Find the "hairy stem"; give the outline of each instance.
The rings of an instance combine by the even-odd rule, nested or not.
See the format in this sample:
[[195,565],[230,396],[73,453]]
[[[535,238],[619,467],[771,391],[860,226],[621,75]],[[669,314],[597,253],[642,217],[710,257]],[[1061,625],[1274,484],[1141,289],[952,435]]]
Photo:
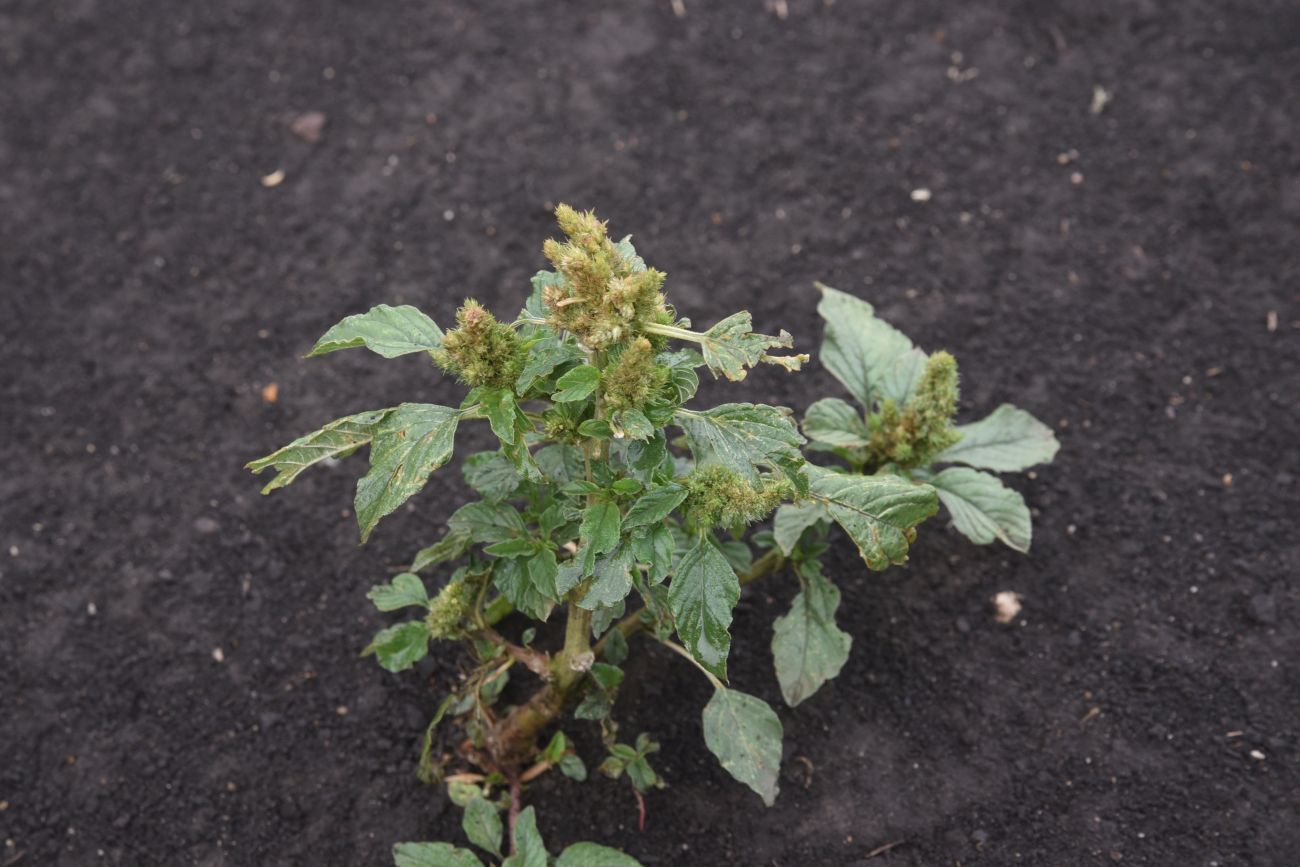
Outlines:
[[[589,666],[591,647],[591,632],[592,612],[577,605],[577,600],[584,591],[587,583],[583,582],[569,594],[564,650],[558,658],[556,668],[556,685],[562,693],[567,693],[578,681]],[[588,438],[584,444],[587,481],[592,481],[592,462],[606,459],[608,455],[608,444],[604,438]],[[599,386],[595,392],[594,407],[594,417],[602,420],[605,416],[603,386]],[[591,354],[590,363],[598,369],[603,369],[605,362],[605,353],[598,351]],[[595,493],[587,496],[587,508],[592,508],[599,502]]]

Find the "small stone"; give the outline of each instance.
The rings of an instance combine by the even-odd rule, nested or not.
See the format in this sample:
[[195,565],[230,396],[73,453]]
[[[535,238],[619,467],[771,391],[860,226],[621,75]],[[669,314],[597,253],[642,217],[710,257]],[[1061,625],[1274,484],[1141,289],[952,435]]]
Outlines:
[[217,533],[220,529],[220,524],[215,520],[209,517],[205,516],[195,520],[193,526],[198,533],[205,535],[211,535]]
[[1021,595],[1010,590],[997,593],[993,599],[995,611],[995,621],[1004,624],[1009,624],[1019,615],[1022,609]]
[[264,188],[273,188],[279,186],[284,180],[286,175],[283,169],[278,169],[270,173],[261,177],[261,183]]
[[293,134],[304,141],[314,144],[321,139],[326,120],[326,115],[319,111],[308,111],[295,118],[290,127]]
[[1249,756],[1253,759],[1258,761],[1262,761],[1266,759],[1266,755],[1261,751],[1257,749],[1249,751]]
[[956,629],[962,634],[969,633],[971,628],[968,620],[963,616],[959,616],[955,622]]
[[219,647],[213,649],[211,655],[214,660],[219,663],[224,662],[224,651]]
[[928,188],[918,188],[911,191],[910,196],[913,202],[923,203],[930,201],[932,194]]

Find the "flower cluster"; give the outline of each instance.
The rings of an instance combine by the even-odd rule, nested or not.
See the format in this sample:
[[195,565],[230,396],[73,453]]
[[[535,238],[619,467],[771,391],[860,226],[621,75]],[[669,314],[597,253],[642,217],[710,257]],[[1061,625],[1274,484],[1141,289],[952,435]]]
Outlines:
[[665,278],[664,272],[645,266],[628,245],[617,245],[608,238],[606,225],[590,212],[579,212],[566,204],[556,208],[557,221],[568,240],[562,243],[551,239],[544,244],[543,251],[562,279],[545,288],[543,299],[550,313],[548,321],[555,329],[572,332],[588,349],[600,351],[639,335],[647,323],[670,324],[673,319],[661,291]]
[[475,588],[462,577],[455,577],[431,600],[425,622],[431,636],[437,639],[453,639],[461,637],[463,631],[461,626],[463,618],[473,603]]
[[500,322],[476,301],[468,300],[457,312],[458,327],[446,333],[443,338],[441,351],[434,354],[438,362],[444,369],[457,374],[467,385],[512,388],[523,366],[524,356],[520,340],[514,329]]
[[794,492],[787,481],[763,478],[756,484],[725,467],[716,464],[697,468],[680,481],[688,490],[684,506],[687,523],[699,529],[722,527],[728,529],[739,528],[765,518],[784,500],[788,500]]
[[888,398],[882,402],[880,412],[871,415],[868,421],[870,432],[869,450],[878,465],[892,464],[902,469],[912,469],[929,463],[936,456],[961,439],[961,433],[953,427],[952,422],[959,396],[957,362],[951,354],[940,350],[928,358],[920,381],[914,393],[901,408]]

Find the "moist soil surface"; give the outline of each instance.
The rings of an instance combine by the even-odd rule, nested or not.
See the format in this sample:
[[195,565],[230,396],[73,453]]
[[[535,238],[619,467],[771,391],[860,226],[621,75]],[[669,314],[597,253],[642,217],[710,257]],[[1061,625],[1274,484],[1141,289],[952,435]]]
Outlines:
[[[458,810],[414,775],[419,738],[456,668],[446,653],[394,677],[357,653],[387,620],[364,596],[432,538],[469,491],[451,467],[360,548],[349,504],[365,459],[352,458],[265,499],[242,464],[337,416],[407,400],[453,403],[463,392],[420,360],[348,352],[304,363],[302,356],[329,324],[377,303],[416,303],[444,325],[469,293],[506,315],[519,308],[557,201],[595,208],[669,276],[669,299],[699,324],[748,307],[761,331],[789,328],[803,350],[819,341],[813,279],[857,293],[928,349],[948,348],[962,361],[964,420],[1013,401],[1050,423],[1064,445],[1056,463],[1013,481],[1036,513],[1032,553],[971,545],[938,518],[925,525],[908,566],[870,574],[838,533],[826,567],[845,594],[839,616],[854,645],[843,675],[795,710],[780,705],[769,652],[771,623],[796,591],[786,576],[747,589],[733,624],[732,683],[777,705],[786,733],[781,796],[772,810],[722,771],[702,743],[699,716],[711,688],[685,661],[639,638],[617,713],[625,733],[652,732],[669,788],[649,794],[644,832],[626,781],[545,779],[528,790],[552,849],[582,838],[623,847],[649,865],[1295,864],[1299,858],[1297,424],[1300,245],[1300,11],[1293,2],[707,2],[606,4],[15,0],[0,7],[0,365],[5,408],[0,417],[0,865],[384,865],[396,840],[462,840]],[[765,368],[738,386],[706,383],[697,402],[771,401],[798,409],[841,389],[817,363],[798,377]],[[998,624],[989,599],[1002,590],[1022,595],[1021,616]]]

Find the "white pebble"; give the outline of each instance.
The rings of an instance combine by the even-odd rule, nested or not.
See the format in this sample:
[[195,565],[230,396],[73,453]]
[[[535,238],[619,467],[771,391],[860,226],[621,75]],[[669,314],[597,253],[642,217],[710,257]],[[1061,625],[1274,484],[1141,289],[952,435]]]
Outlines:
[[995,608],[995,621],[1005,624],[1010,623],[1018,616],[1022,609],[1021,595],[1013,591],[1003,591],[996,594],[993,600]]
[[914,202],[928,202],[931,198],[931,191],[927,188],[918,188],[911,191],[910,196]]
[[214,660],[219,663],[224,662],[224,654],[223,650],[219,647],[214,648],[211,655]]
[[1253,759],[1262,761],[1266,758],[1265,754],[1261,751],[1256,749],[1249,752],[1249,756]]

